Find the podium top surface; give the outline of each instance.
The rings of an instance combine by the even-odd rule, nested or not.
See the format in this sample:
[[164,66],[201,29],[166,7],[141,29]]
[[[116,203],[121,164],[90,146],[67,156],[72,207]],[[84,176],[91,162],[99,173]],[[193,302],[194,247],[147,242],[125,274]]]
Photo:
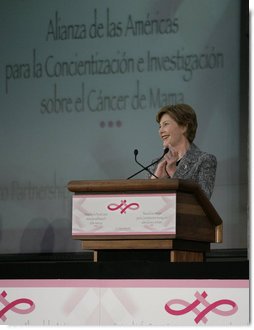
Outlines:
[[192,192],[201,190],[199,186],[193,181],[176,179],[161,179],[157,180],[143,179],[134,179],[132,180],[85,180],[71,181],[68,183],[68,187],[69,191],[77,193],[81,192],[85,193],[92,192],[107,192],[138,191],[152,191],[156,190],[163,191],[177,190],[189,192]]

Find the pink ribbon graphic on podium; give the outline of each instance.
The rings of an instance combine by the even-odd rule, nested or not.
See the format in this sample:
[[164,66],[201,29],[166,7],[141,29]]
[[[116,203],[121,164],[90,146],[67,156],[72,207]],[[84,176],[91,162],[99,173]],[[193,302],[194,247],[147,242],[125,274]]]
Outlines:
[[[22,298],[9,302],[6,298],[7,294],[6,291],[2,291],[1,295],[0,296],[0,302],[5,306],[4,308],[0,310],[0,318],[4,323],[7,319],[5,315],[10,310],[18,314],[26,314],[30,313],[35,309],[35,305],[32,300],[26,298]],[[19,305],[21,304],[27,304],[29,307],[26,309],[22,309],[15,306]]]
[[[228,299],[224,299],[216,301],[210,304],[205,298],[207,297],[207,293],[205,291],[201,294],[198,292],[195,293],[196,300],[194,300],[191,304],[181,299],[173,299],[166,303],[165,309],[169,314],[174,315],[183,315],[192,311],[197,315],[194,320],[197,324],[201,321],[205,324],[207,321],[206,315],[211,311],[218,315],[224,316],[228,316],[232,315],[237,312],[238,308],[237,304],[233,301]],[[229,310],[224,311],[217,308],[217,307],[223,305],[228,305],[233,307]],[[175,304],[181,304],[185,308],[177,310],[170,308]],[[201,311],[196,307],[202,303],[205,308]]]
[[135,210],[139,209],[139,204],[137,203],[133,203],[127,204],[127,201],[125,200],[121,200],[121,203],[119,204],[112,203],[107,206],[107,208],[111,211],[115,211],[120,209],[122,211],[119,213],[123,214],[123,213],[125,214],[127,209]]

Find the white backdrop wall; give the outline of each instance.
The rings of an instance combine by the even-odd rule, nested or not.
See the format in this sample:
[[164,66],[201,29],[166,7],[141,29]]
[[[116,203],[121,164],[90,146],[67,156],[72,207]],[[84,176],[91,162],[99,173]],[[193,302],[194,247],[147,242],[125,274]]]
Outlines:
[[71,194],[65,187],[70,180],[93,180],[123,179],[140,169],[134,161],[133,150],[139,148],[139,160],[146,164],[161,154],[162,148],[155,116],[160,107],[166,104],[182,102],[192,105],[197,114],[199,125],[195,143],[203,150],[216,155],[218,162],[217,176],[212,202],[224,221],[224,242],[215,248],[242,248],[247,246],[247,194],[246,153],[241,152],[241,138],[246,137],[248,124],[241,119],[240,94],[240,0],[131,0],[127,1],[111,0],[43,0],[0,0],[0,149],[1,153],[0,178],[0,253],[57,252],[80,251],[80,243],[71,239]]

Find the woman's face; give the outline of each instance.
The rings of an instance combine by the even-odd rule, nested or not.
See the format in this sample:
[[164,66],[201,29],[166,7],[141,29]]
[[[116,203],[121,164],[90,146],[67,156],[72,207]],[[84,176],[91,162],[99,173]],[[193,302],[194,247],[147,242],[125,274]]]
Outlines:
[[176,121],[168,114],[163,114],[160,121],[159,126],[159,133],[161,138],[163,142],[163,148],[170,147],[170,146],[175,147],[185,140],[186,140],[186,138],[184,134],[186,132],[186,128],[187,127],[178,125]]

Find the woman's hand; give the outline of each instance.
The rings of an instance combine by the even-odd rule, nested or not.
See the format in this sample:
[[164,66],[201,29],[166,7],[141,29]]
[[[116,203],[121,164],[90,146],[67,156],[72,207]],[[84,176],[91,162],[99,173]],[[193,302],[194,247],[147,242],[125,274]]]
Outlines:
[[165,170],[167,174],[167,176],[172,177],[176,170],[176,163],[179,157],[179,155],[177,151],[172,147],[170,147],[169,151],[164,157],[166,161],[166,163]]
[[154,173],[155,176],[150,177],[153,179],[158,178],[162,178],[167,177],[167,174],[165,170],[166,162],[167,161],[163,158],[164,159],[160,162],[158,164]]
[[163,159],[158,165],[154,174],[159,178],[163,178],[172,177],[176,170],[176,163],[179,157],[179,155],[177,151],[172,147],[169,147],[169,152],[165,154],[164,158]]

